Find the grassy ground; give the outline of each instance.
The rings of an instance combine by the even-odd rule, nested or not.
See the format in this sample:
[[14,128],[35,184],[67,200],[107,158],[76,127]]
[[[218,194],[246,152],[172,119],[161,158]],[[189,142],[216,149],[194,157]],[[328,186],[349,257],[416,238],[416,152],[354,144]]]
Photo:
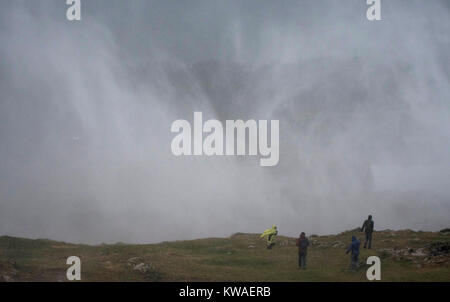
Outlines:
[[[298,270],[297,265],[297,251],[294,238],[278,236],[276,246],[270,250],[265,249],[265,242],[256,234],[236,234],[228,238],[212,238],[187,241],[165,242],[157,244],[141,245],[120,244],[92,246],[71,244],[46,240],[34,240],[10,237],[0,237],[0,281],[66,281],[67,257],[74,255],[81,259],[82,281],[89,281],[367,281],[365,264],[356,272],[348,271],[349,256],[344,253],[352,235],[362,239],[363,234],[354,230],[337,235],[323,236],[314,236],[309,238],[312,244],[309,249],[307,270]],[[438,257],[399,255],[393,252],[400,251],[414,251],[433,242],[450,242],[449,233],[429,232],[416,232],[406,230],[375,232],[373,236],[373,248],[369,250],[361,248],[360,262],[365,262],[368,256],[374,255],[381,257],[381,281],[450,281],[450,264],[448,255]],[[141,263],[148,265],[144,271],[135,270],[135,265]]]

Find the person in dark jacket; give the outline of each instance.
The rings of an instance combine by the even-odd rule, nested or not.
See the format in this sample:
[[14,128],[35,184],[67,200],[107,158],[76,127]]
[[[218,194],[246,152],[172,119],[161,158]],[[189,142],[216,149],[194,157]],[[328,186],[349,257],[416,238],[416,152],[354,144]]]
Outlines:
[[297,240],[296,244],[298,247],[298,262],[299,268],[306,269],[306,264],[307,250],[309,245],[309,241],[306,237],[304,232],[302,232]]
[[352,236],[352,242],[349,246],[346,251],[347,255],[350,251],[351,253],[351,269],[355,269],[358,268],[359,264],[358,261],[359,255],[360,241],[354,236]]
[[368,248],[371,249],[372,238],[372,234],[374,230],[374,222],[372,219],[372,215],[369,215],[367,220],[365,220],[361,229],[361,232],[365,231],[365,238],[364,247],[365,249],[368,243]]

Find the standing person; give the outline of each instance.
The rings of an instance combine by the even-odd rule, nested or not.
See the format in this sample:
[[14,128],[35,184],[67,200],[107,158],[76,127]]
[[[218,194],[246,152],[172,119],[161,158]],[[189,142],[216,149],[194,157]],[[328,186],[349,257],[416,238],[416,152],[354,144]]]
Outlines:
[[361,229],[361,232],[365,230],[365,237],[364,248],[366,248],[368,242],[368,248],[371,249],[372,238],[372,234],[374,229],[374,222],[372,219],[372,215],[369,215],[367,220],[365,220]]
[[359,254],[360,241],[354,236],[352,236],[352,242],[346,251],[346,253],[347,255],[350,251],[351,253],[351,269],[355,269],[358,268],[359,264],[358,262]]
[[296,245],[298,246],[298,264],[299,268],[306,269],[306,265],[307,249],[309,245],[309,241],[306,237],[304,232],[302,232],[299,237],[296,241]]

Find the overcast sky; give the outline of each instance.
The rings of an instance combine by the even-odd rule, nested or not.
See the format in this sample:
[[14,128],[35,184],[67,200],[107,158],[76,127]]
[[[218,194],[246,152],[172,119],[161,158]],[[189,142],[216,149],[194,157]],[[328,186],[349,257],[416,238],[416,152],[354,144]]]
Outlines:
[[[360,226],[367,215],[373,214],[376,229],[438,230],[450,226],[450,2],[446,0],[414,1],[382,1],[382,21],[367,21],[365,0],[343,1],[332,0],[288,1],[262,0],[144,1],[82,0],[82,21],[67,21],[65,0],[20,1],[0,1],[0,234],[88,243],[114,242],[121,241],[142,243],[229,235],[236,232],[260,232],[275,224],[283,235],[297,236],[301,232],[321,234],[335,233]],[[202,111],[205,119],[276,119],[280,121],[280,161],[276,167],[260,167],[258,157],[174,157],[170,147],[174,134],[169,131],[175,119],[193,120],[193,111]]]

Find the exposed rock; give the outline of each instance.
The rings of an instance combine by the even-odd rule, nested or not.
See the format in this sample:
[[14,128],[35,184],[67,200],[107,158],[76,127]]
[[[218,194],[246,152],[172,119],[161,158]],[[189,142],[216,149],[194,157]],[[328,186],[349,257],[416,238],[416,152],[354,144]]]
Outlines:
[[330,245],[324,242],[320,242],[319,244],[318,242],[318,247],[321,248],[328,248]]
[[6,274],[2,274],[1,276],[0,274],[0,282],[11,282],[15,281],[13,277],[11,276]]
[[143,275],[144,278],[149,281],[157,281],[161,279],[161,273],[157,271],[157,268],[151,263],[146,263],[144,259],[140,257],[134,257],[127,260],[127,265],[134,271],[138,272]]
[[138,271],[144,274],[145,274],[153,270],[152,266],[153,265],[144,263],[140,263],[136,265],[135,265],[133,269],[133,270]]
[[334,242],[330,245],[334,248],[344,248],[345,246],[345,244],[340,241],[336,241]]
[[317,240],[312,240],[311,243],[312,246],[315,246],[319,248],[327,248],[331,246],[333,246],[331,245],[338,242],[334,242],[331,244],[326,242],[322,242]]
[[137,264],[143,262],[143,259],[140,257],[133,257],[127,260],[127,265],[130,266],[134,267]]
[[110,269],[113,267],[112,262],[111,261],[108,261],[104,262],[104,264],[105,268]]
[[412,251],[411,255],[417,257],[423,257],[427,255],[425,249],[423,248],[419,248],[414,251]]
[[448,242],[435,242],[424,247],[415,249],[409,247],[402,249],[395,248],[391,249],[379,249],[378,251],[382,256],[393,257],[396,261],[404,260],[408,260],[422,267],[423,264],[439,264],[450,263],[450,251]]
[[286,246],[293,245],[288,241],[290,240],[281,240],[283,241],[278,241],[278,245],[281,246]]

